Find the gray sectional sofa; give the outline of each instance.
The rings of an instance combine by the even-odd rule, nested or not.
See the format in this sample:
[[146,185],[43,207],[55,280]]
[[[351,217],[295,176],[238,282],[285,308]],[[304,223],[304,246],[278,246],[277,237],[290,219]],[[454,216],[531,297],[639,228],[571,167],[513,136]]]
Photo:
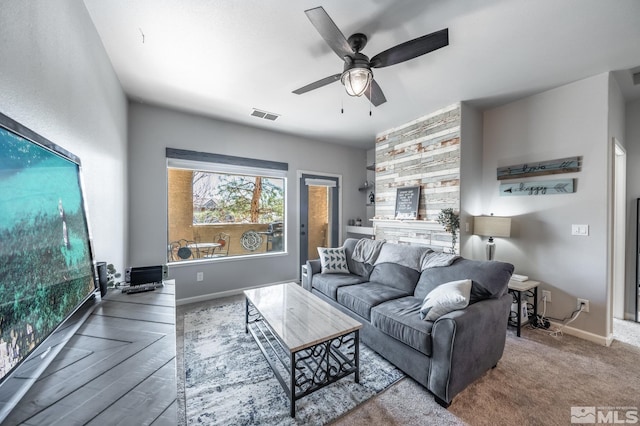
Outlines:
[[[347,239],[343,246],[348,266],[349,273],[323,273],[320,259],[307,261],[307,278],[302,282],[305,288],[364,324],[360,332],[361,341],[428,389],[440,405],[448,407],[454,397],[487,371],[496,366],[503,353],[511,299],[506,288],[514,269],[512,264],[495,261],[478,261],[453,257],[450,265],[423,268],[425,256],[430,250],[426,247],[381,243],[378,252],[370,255],[366,262],[353,261],[353,257],[358,239]],[[432,321],[422,320],[419,313],[426,295],[441,284],[464,279],[472,279],[469,304],[466,308],[448,313]],[[362,258],[362,243],[358,249],[358,258]]]

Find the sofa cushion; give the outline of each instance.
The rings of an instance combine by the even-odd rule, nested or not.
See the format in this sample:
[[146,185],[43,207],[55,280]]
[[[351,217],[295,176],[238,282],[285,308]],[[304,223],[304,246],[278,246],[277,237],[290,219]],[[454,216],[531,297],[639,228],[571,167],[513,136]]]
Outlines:
[[461,257],[455,254],[440,252],[430,251],[426,251],[423,255],[421,259],[421,271],[430,268],[450,266],[454,262]]
[[393,263],[382,263],[374,266],[369,278],[370,281],[380,283],[398,289],[407,293],[408,294],[412,294],[420,276],[420,272],[405,266]]
[[421,260],[424,253],[431,250],[427,247],[415,245],[411,245],[390,243],[386,242],[382,247],[374,265],[386,263],[391,263],[400,265],[419,271],[421,270]]
[[345,250],[348,265],[350,273],[358,275],[364,277],[367,282],[374,265],[367,264],[362,262],[355,261],[351,258],[356,245],[360,239],[349,238],[344,241],[343,247]]
[[498,298],[507,292],[508,283],[514,269],[513,265],[508,263],[496,261],[480,261],[461,258],[457,260],[449,266],[425,269],[421,274],[414,292],[414,296],[420,299],[424,299],[428,293],[441,284],[453,281],[468,279],[472,279],[472,285],[470,299],[470,304],[489,298]]
[[337,292],[337,302],[364,318],[370,321],[370,314],[371,308],[386,301],[406,296],[409,293],[378,283],[369,282],[367,283],[340,287]]
[[321,271],[323,274],[338,273],[343,273],[347,274],[350,272],[347,263],[345,251],[343,247],[333,248],[318,247],[317,249],[321,263]]
[[371,272],[373,269],[373,265],[368,264],[361,262],[353,261],[349,261],[349,269],[351,273],[363,277],[366,282],[369,279]]
[[317,274],[313,276],[312,287],[335,301],[337,297],[337,291],[339,287],[362,283],[366,280],[358,275],[348,274]]
[[427,356],[431,356],[431,332],[434,322],[421,320],[418,314],[422,303],[421,299],[411,296],[401,298],[385,302],[374,307],[371,312],[371,323],[382,332],[419,351]]
[[469,302],[472,283],[470,279],[454,281],[440,285],[427,294],[419,311],[421,319],[428,321],[434,321],[439,317],[455,310],[463,309],[468,306]]

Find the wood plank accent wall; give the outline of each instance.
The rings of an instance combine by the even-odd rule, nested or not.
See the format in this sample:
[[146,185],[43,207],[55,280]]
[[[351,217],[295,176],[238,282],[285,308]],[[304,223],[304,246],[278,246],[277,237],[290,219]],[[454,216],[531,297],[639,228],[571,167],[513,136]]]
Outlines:
[[[456,103],[381,134],[376,137],[375,158],[376,163],[375,186],[376,192],[375,219],[394,219],[396,188],[419,185],[421,189],[418,214],[419,220],[434,223],[441,209],[450,207],[459,212],[460,207],[460,137],[461,109],[460,104]],[[434,229],[430,226],[417,232],[410,227],[404,226],[394,227],[392,223],[386,222],[382,224],[376,224],[376,239],[412,244],[422,243],[446,249],[450,247],[451,235],[442,230]]]

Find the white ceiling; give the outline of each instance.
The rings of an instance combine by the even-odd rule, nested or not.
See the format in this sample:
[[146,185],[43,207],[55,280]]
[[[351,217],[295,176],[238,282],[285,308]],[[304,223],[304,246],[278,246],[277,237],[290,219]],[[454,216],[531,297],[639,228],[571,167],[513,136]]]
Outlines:
[[[84,0],[124,89],[131,99],[185,110],[225,120],[362,148],[371,148],[376,134],[458,101],[469,101],[480,108],[493,107],[520,97],[608,71],[625,70],[615,74],[628,97],[640,97],[640,86],[632,86],[629,69],[640,66],[640,0],[363,0],[355,1],[325,0],[277,1],[249,0]],[[346,37],[356,32],[364,32],[370,39],[363,52],[370,57],[397,44],[448,27],[450,46],[401,64],[374,70],[374,76],[388,99],[370,115],[367,98],[350,98],[338,82],[302,95],[290,93],[295,89],[343,70],[341,59],[328,47],[304,14],[304,10],[322,5]],[[251,117],[252,107],[282,115],[274,122]]]

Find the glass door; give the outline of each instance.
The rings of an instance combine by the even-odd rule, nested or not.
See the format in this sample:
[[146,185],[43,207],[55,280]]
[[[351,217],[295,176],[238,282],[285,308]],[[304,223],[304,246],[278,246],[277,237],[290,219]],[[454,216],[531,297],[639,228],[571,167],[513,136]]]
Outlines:
[[335,247],[339,242],[339,178],[335,177],[307,174],[302,174],[300,182],[300,264],[304,265],[308,259],[314,259],[318,258],[317,247]]

